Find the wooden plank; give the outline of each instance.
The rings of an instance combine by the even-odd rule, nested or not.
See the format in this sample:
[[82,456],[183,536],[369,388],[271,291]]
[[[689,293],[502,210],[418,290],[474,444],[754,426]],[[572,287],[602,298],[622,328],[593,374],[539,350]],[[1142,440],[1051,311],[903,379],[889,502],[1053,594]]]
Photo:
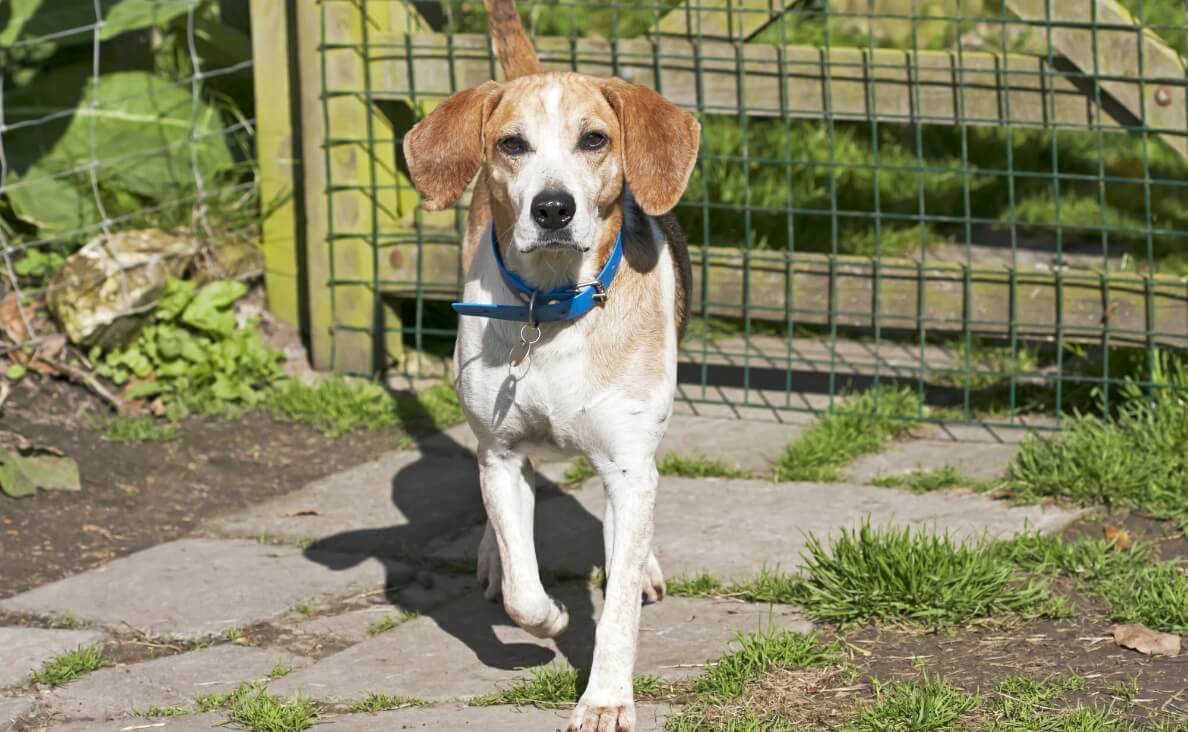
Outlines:
[[[1102,114],[1066,72],[1055,69],[1044,58],[1021,54],[965,53],[843,48],[823,49],[807,46],[736,45],[719,41],[669,37],[658,39],[624,39],[613,46],[609,41],[590,39],[538,38],[535,44],[546,68],[606,76],[616,73],[658,90],[681,107],[717,114],[802,118],[911,123],[1033,127],[1119,130],[1121,124],[1104,109]],[[410,70],[405,41],[375,36],[372,41],[372,95],[396,99],[441,97],[490,79],[492,68],[488,37],[475,34],[417,34],[408,40],[414,59]],[[338,90],[362,95],[362,86]]]
[[1101,88],[1148,128],[1162,130],[1161,137],[1183,155],[1188,156],[1188,110],[1185,62],[1181,57],[1155,34],[1142,28],[1130,13],[1115,0],[1007,0],[1007,7],[1022,19],[1043,23],[1035,32],[1049,38],[1052,48],[1076,65],[1083,73],[1097,80]]
[[298,172],[294,158],[291,112],[290,81],[290,62],[287,14],[289,3],[272,0],[251,0],[253,75],[255,93],[257,164],[259,172],[259,191],[263,213],[261,245],[269,312],[279,320],[292,325],[300,325],[299,296],[303,288],[299,282],[295,191]]
[[694,0],[680,4],[668,11],[655,26],[654,32],[661,34],[695,36],[744,41],[752,37],[794,4],[796,0]]
[[[758,251],[747,253],[734,249],[692,247],[695,313],[740,318],[748,313],[753,320],[872,328],[915,330],[920,327],[935,333],[965,333],[963,315],[968,301],[971,331],[976,335],[1007,338],[1011,335],[1012,288],[1010,267],[991,265],[966,268],[959,264],[931,263],[923,270],[912,260],[885,257],[878,261],[864,257]],[[1108,331],[1113,344],[1145,345],[1149,325],[1154,343],[1173,348],[1188,348],[1188,282],[1171,276],[1112,273],[1108,277],[1088,271],[1015,270],[1014,287],[1015,334],[1022,339],[1052,341],[1060,325],[1068,342],[1100,342]],[[414,294],[419,270],[424,298],[449,301],[458,293],[458,244],[447,239],[453,232],[441,232],[420,248],[409,242],[385,246],[380,275],[384,293],[399,297]],[[1150,292],[1153,320],[1147,323],[1146,292]],[[744,274],[750,296],[744,300]],[[877,310],[874,295],[878,286]]]

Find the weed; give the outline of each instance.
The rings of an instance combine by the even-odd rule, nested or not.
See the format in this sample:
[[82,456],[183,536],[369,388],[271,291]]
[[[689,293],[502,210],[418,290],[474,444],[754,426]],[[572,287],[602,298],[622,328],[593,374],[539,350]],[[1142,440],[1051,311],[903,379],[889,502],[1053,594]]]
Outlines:
[[51,628],[60,629],[72,629],[80,626],[80,624],[71,612],[67,612],[56,616],[50,621]]
[[1160,354],[1152,361],[1152,382],[1168,385],[1148,395],[1132,382],[1121,389],[1125,401],[1113,423],[1090,417],[1074,418],[1058,438],[1047,440],[1034,436],[1027,438],[1010,470],[1008,486],[1014,495],[1030,500],[1052,496],[1069,498],[1084,503],[1098,503],[1141,510],[1159,518],[1174,519],[1188,526],[1188,453],[1188,360]]
[[926,493],[949,488],[964,488],[977,491],[990,491],[1000,486],[1000,482],[975,480],[966,476],[954,467],[947,465],[941,468],[930,470],[919,470],[906,474],[877,477],[871,480],[872,484],[882,487],[905,489],[913,493]]
[[301,732],[313,726],[313,721],[317,715],[313,701],[299,697],[284,699],[271,694],[260,688],[255,688],[250,691],[233,696],[231,700],[230,719],[251,732]]
[[398,621],[391,615],[387,615],[369,626],[366,633],[371,636],[375,636],[388,631],[394,628],[398,625]]
[[817,536],[808,537],[803,581],[788,584],[786,598],[803,605],[813,617],[833,622],[848,623],[875,620],[914,620],[932,624],[953,623],[1004,612],[1035,613],[1051,609],[1048,591],[1033,580],[1016,579],[1011,564],[1001,559],[986,544],[956,543],[947,535],[939,536],[924,530],[875,528],[865,521],[857,530],[842,529],[826,550]]
[[293,667],[283,663],[278,662],[268,673],[267,676],[270,679],[277,679],[288,675],[293,671]]
[[371,693],[366,697],[350,704],[348,708],[353,713],[374,713],[389,710],[426,705],[429,703],[422,700],[400,696],[395,696],[379,693]]
[[296,611],[302,615],[309,616],[313,614],[313,609],[311,605],[307,603],[302,603],[295,608]]
[[102,439],[111,442],[160,442],[171,441],[179,437],[179,428],[176,424],[160,422],[151,416],[115,416],[105,421],[102,426]]
[[875,684],[875,703],[861,710],[855,723],[848,728],[848,732],[887,732],[891,730],[911,730],[915,732],[931,732],[949,729],[951,724],[967,712],[977,707],[980,701],[978,697],[952,686],[937,678],[930,679],[926,674],[921,679],[884,685]]
[[275,418],[308,424],[328,435],[337,437],[358,430],[377,430],[397,424],[396,412],[391,398],[381,385],[329,376],[311,385],[297,380],[284,381],[267,393],[264,404]]
[[[532,706],[543,709],[564,707],[576,703],[584,684],[577,670],[566,665],[532,669],[530,678],[518,680],[502,690],[472,699],[470,704],[474,706],[491,706],[505,704],[521,706]],[[633,687],[636,697],[653,696],[661,690],[662,685],[659,679],[653,676],[642,676],[634,679]]]
[[139,713],[139,716],[161,718],[183,716],[190,714],[190,710],[186,708],[178,706],[152,706],[143,712]]
[[902,420],[919,415],[921,406],[915,393],[905,388],[874,389],[847,397],[835,413],[823,416],[802,435],[786,447],[775,468],[775,479],[783,481],[793,480],[832,481],[840,479],[840,469],[860,455],[880,450],[889,440],[907,430],[911,426]]
[[670,453],[657,463],[657,468],[660,475],[699,478],[726,478],[731,479],[748,478],[752,475],[747,471],[732,467],[719,460],[696,456],[688,456],[677,453]]
[[724,588],[723,583],[718,579],[707,572],[692,578],[675,578],[667,582],[667,591],[671,596],[707,597],[720,595]]
[[[229,643],[233,643],[238,641],[246,636],[243,630],[239,628],[226,628],[220,635],[221,639]],[[259,543],[266,543],[262,541]]]
[[50,686],[58,686],[66,683],[80,676],[112,664],[109,660],[103,657],[101,645],[97,644],[90,646],[84,646],[64,653],[45,662],[40,671],[34,671],[32,675],[36,682]]
[[585,457],[578,457],[572,461],[564,474],[562,479],[565,484],[575,484],[597,476],[597,472]]

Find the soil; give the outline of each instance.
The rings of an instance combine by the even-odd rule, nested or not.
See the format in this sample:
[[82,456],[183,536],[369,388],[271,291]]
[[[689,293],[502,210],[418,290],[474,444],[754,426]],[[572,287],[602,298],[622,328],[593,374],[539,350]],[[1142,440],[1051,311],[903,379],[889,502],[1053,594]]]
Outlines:
[[0,599],[186,534],[207,518],[295,490],[312,480],[367,461],[396,446],[403,433],[395,428],[332,439],[305,425],[279,422],[257,412],[232,420],[192,418],[182,422],[178,438],[168,442],[118,443],[105,441],[96,427],[108,413],[104,405],[82,389],[56,381],[18,382],[0,414],[0,425],[34,442],[58,448],[78,463],[82,486],[81,493],[47,492],[16,500],[0,493]]

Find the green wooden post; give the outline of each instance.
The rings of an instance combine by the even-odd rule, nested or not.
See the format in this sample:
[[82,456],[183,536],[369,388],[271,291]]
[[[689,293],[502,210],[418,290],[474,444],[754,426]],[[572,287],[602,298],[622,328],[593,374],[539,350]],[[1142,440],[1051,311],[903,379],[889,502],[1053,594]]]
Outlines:
[[287,10],[290,3],[277,0],[251,0],[253,67],[256,108],[256,135],[261,206],[264,214],[262,222],[262,248],[269,311],[279,320],[292,325],[300,325],[300,300],[304,284],[300,282],[295,192],[298,188],[298,162],[294,160],[290,86],[290,63]]

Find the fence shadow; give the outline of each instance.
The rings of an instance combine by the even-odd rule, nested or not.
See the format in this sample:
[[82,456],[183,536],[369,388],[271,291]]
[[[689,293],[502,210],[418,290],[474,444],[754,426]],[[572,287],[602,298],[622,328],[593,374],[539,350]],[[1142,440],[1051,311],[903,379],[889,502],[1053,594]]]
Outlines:
[[[306,548],[305,557],[333,570],[346,570],[372,558],[386,560],[388,569],[384,594],[386,601],[401,610],[418,611],[469,648],[484,665],[501,669],[514,669],[550,663],[557,656],[552,649],[538,643],[506,643],[497,636],[496,627],[513,625],[500,604],[482,602],[477,590],[427,610],[407,598],[406,590],[415,589],[415,573],[409,566],[441,569],[443,564],[425,556],[426,547],[434,538],[464,536],[484,522],[476,461],[471,451],[444,432],[421,434],[415,439],[421,456],[392,475],[390,486],[392,503],[406,519],[406,524],[346,531],[321,538]],[[537,514],[546,501],[551,511],[567,517],[567,541],[592,542],[597,551],[579,553],[588,560],[570,568],[582,582],[550,583],[549,592],[566,605],[571,619],[567,631],[553,641],[566,661],[581,672],[588,670],[592,657],[595,623],[595,607],[584,580],[602,560],[602,520],[588,512],[574,497],[559,490],[556,484],[537,475]],[[401,399],[397,401],[403,424],[425,424],[429,417],[415,400]],[[537,531],[538,557],[549,557],[566,551],[567,547],[543,543]],[[441,498],[450,495],[449,505],[463,504],[463,511],[443,514]],[[465,571],[473,575],[473,564],[465,562]]]

